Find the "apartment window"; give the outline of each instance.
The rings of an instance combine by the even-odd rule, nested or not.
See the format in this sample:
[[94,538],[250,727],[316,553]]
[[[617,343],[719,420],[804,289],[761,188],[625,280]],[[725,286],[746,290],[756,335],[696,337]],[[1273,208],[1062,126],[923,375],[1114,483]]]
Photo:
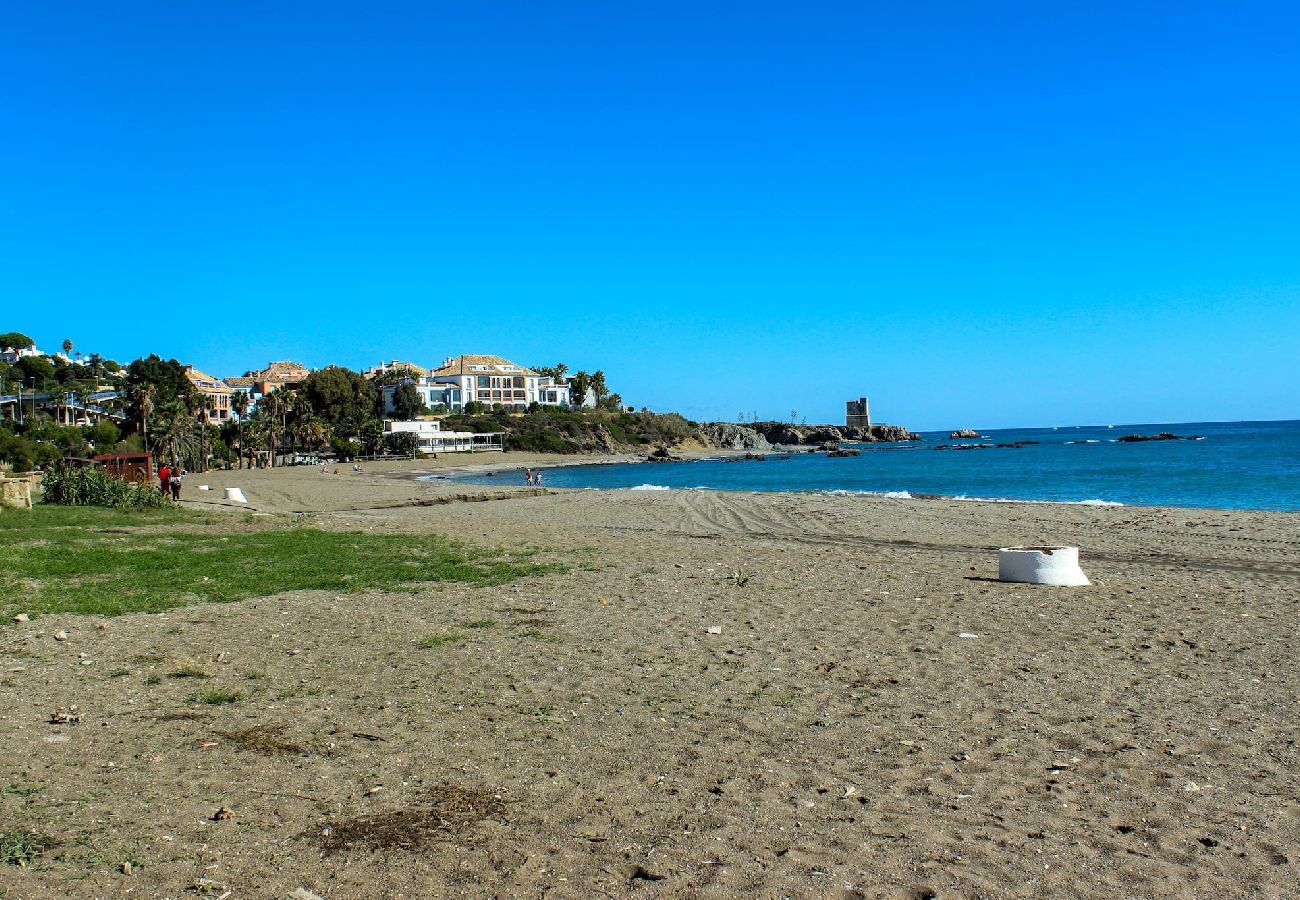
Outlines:
[[490,380],[488,376],[477,376],[477,387],[481,389],[488,389],[490,386]]

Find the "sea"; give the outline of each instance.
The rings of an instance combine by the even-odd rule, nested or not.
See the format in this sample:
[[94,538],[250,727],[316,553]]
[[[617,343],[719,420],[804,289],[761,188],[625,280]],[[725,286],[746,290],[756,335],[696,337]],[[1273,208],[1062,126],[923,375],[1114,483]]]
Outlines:
[[[1300,511],[1300,420],[1280,421],[1065,426],[986,430],[976,439],[951,439],[948,432],[925,433],[919,442],[846,445],[860,451],[857,457],[830,458],[824,453],[763,452],[764,460],[706,459],[683,462],[563,466],[545,469],[545,486],[621,490],[713,489],[732,491],[782,491],[912,498],[942,497],[978,502],[1033,502]],[[1163,431],[1194,439],[1124,443],[1117,438],[1130,434],[1154,435]],[[463,476],[460,480],[494,484],[523,474],[505,470],[494,475]]]

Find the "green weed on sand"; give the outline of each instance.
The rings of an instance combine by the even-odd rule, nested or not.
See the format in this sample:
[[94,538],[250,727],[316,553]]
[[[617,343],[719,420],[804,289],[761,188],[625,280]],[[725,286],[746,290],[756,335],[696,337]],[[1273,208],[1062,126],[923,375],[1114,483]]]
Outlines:
[[468,548],[443,536],[338,532],[284,525],[252,530],[223,530],[231,521],[175,510],[127,511],[80,508],[39,507],[30,511],[11,511],[0,516],[0,614],[55,612],[107,615],[157,611],[199,602],[226,602],[296,590],[354,591],[369,588],[395,588],[425,582],[465,582],[477,585],[499,585],[523,576],[556,571],[559,567],[487,550]]

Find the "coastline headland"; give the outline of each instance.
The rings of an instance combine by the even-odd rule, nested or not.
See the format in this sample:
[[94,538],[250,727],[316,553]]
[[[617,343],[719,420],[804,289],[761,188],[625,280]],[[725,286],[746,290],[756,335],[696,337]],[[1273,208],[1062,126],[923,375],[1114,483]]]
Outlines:
[[806,425],[772,421],[739,424],[716,422],[701,425],[699,431],[703,439],[720,448],[751,450],[791,449],[797,447],[820,448],[828,444],[916,441],[921,439],[921,435],[913,433],[903,426],[878,424],[867,427],[824,424]]

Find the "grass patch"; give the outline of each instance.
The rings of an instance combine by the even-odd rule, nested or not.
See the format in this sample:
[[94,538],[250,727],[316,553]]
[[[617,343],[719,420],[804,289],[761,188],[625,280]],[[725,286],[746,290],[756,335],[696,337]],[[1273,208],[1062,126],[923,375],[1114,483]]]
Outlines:
[[417,642],[418,646],[429,649],[433,649],[452,644],[461,641],[465,636],[454,632],[446,633],[429,635],[422,638]]
[[29,797],[38,794],[43,788],[42,784],[36,782],[26,781],[19,781],[7,784],[0,793],[23,797]]
[[243,692],[231,689],[218,687],[199,690],[193,692],[187,696],[187,700],[192,703],[198,703],[212,705],[232,704],[243,700],[245,696]]
[[209,673],[200,668],[192,666],[184,666],[167,674],[169,678],[178,679],[194,678],[205,679],[210,677]]
[[0,865],[9,865],[26,866],[34,862],[48,849],[53,846],[53,841],[39,832],[23,831],[0,831]]
[[463,582],[475,585],[498,585],[528,575],[559,571],[560,566],[514,559],[498,551],[470,548],[442,536],[323,531],[315,528],[276,525],[255,531],[221,532],[209,515],[181,510],[123,510],[82,507],[39,506],[20,515],[0,514],[0,598],[0,614],[7,617],[18,611],[110,615],[160,611],[197,602],[227,602],[297,590],[353,591],[370,588],[395,588],[429,582]]
[[239,749],[271,755],[305,755],[310,751],[303,745],[284,740],[281,736],[285,729],[284,725],[272,724],[254,726],[243,730],[227,731],[217,731],[216,733],[230,741],[232,745]]

